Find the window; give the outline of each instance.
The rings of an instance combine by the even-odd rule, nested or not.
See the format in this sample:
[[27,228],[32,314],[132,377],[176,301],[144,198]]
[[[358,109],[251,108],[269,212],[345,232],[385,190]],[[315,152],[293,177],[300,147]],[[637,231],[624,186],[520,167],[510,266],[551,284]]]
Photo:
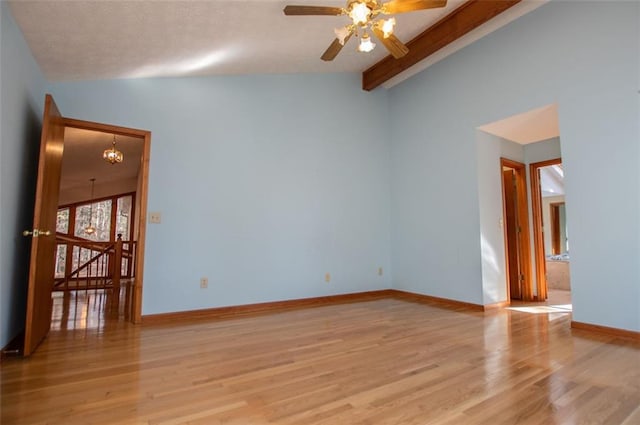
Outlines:
[[[122,240],[129,242],[133,240],[133,233],[132,218],[135,194],[123,194],[91,202],[83,202],[59,208],[57,215],[56,230],[58,234],[62,234],[81,241],[86,240],[97,242],[112,242],[116,240],[118,234],[122,234]],[[99,252],[86,248],[81,248],[70,241],[61,241],[57,244],[55,270],[55,278],[64,278],[66,273],[75,269],[95,256]],[[131,275],[131,260],[123,257],[122,266],[122,275]],[[107,271],[96,269],[97,265],[92,265],[90,271],[92,276],[102,276]],[[95,228],[96,232],[88,235],[84,230],[90,225]],[[132,250],[131,243],[125,243],[123,249]]]

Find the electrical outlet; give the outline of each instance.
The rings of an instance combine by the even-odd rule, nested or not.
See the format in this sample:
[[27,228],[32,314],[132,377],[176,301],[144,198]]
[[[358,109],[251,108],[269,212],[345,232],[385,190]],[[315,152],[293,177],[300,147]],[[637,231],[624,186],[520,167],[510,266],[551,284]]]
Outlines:
[[208,288],[208,278],[206,277],[202,277],[200,280],[200,287],[201,289],[205,289]]
[[325,282],[329,283],[331,281],[331,277],[330,273],[327,272],[325,275]]
[[384,268],[380,267],[378,269],[378,275],[381,276],[383,275],[383,269]]

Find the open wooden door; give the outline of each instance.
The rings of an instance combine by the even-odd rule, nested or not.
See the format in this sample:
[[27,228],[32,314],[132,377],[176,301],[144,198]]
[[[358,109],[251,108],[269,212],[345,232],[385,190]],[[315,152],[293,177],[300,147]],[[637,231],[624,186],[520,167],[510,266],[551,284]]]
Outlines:
[[524,164],[501,157],[500,164],[502,177],[503,207],[503,215],[505,223],[504,233],[505,237],[505,249],[509,299],[518,299],[529,301],[534,299],[531,281],[531,273],[529,237],[529,222],[526,181],[526,168]]
[[27,306],[24,347],[23,353],[25,357],[32,353],[47,334],[50,329],[52,301],[51,295],[54,277],[56,239],[56,223],[64,141],[64,132],[65,126],[61,115],[51,95],[46,95],[45,100],[35,200],[33,228],[25,231],[23,235],[32,237],[28,287]]
[[537,292],[539,301],[543,301],[547,299],[548,295],[548,288],[546,274],[546,256],[544,244],[545,230],[550,231],[548,223],[543,223],[542,204],[542,192],[541,185],[540,168],[553,165],[562,164],[561,158],[554,159],[533,163],[529,165],[530,175],[531,193],[533,217],[533,227],[535,255],[535,261],[537,281]]
[[503,186],[504,208],[505,213],[504,222],[506,245],[506,251],[509,291],[511,299],[522,299],[521,277],[523,274],[521,268],[520,256],[519,229],[517,205],[517,189],[515,171],[512,169],[503,170]]

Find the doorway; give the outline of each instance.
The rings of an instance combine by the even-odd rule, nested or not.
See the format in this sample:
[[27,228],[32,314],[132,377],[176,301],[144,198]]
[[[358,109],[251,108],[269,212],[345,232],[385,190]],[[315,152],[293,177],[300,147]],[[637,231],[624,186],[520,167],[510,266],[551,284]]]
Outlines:
[[[135,187],[135,198],[130,198],[130,208],[118,208],[121,212],[127,210],[129,214],[127,226],[132,227],[132,240],[127,241],[127,254],[123,248],[124,242],[119,237],[119,250],[110,250],[87,238],[87,243],[91,245],[89,251],[101,251],[101,256],[107,259],[101,264],[104,272],[120,276],[120,272],[130,273],[132,278],[130,296],[130,321],[138,324],[141,320],[141,306],[146,224],[145,220],[147,199],[150,144],[150,132],[146,131],[66,118],[60,112],[51,96],[46,94],[45,99],[35,200],[33,228],[25,230],[23,234],[31,238],[31,248],[23,352],[24,356],[30,356],[51,329],[52,303],[55,280],[56,256],[61,245],[67,247],[77,243],[74,221],[86,211],[88,205],[74,205],[73,210],[80,213],[68,216],[66,233],[59,231],[58,224],[60,205],[60,187],[65,147],[65,135],[80,131],[105,134],[138,139],[141,144],[141,152],[135,165],[137,172]],[[94,216],[91,210],[94,203],[94,184],[97,177],[91,177],[91,195],[87,201],[89,208],[89,225],[83,229],[94,228]],[[111,146],[104,146],[78,161],[89,163],[97,158],[103,161],[103,152]],[[84,261],[80,255],[76,265],[78,269],[98,269],[91,260]],[[64,289],[70,290],[69,281],[79,280],[66,269]],[[128,256],[124,269],[114,266],[123,260],[117,256]],[[95,166],[89,165],[89,172],[96,173]],[[135,243],[135,261],[130,249]],[[110,234],[116,234],[114,221]],[[118,218],[111,215],[112,220]]]
[[[104,314],[106,309],[116,307],[125,320],[135,323],[141,322],[141,308],[146,206],[148,187],[148,170],[150,146],[150,132],[105,124],[65,118],[65,137],[58,212],[74,210],[73,216],[69,215],[69,224],[75,224],[67,232],[58,243],[58,248],[65,246],[69,255],[64,258],[66,272],[63,277],[69,277],[79,286],[75,289],[69,289],[69,279],[58,278],[56,282],[63,293],[74,291],[75,301],[80,300],[85,303],[85,312],[92,304],[95,314]],[[125,155],[121,163],[109,163],[103,157],[103,152],[114,147]],[[80,246],[96,243],[114,247],[112,251],[100,253],[100,246]],[[89,264],[84,271],[73,275],[75,266]],[[96,229],[90,234],[86,233],[87,225]],[[71,246],[81,240],[75,250]],[[88,296],[91,289],[94,297]],[[88,191],[90,181],[93,187]]]
[[549,160],[530,164],[531,188],[533,217],[534,251],[537,274],[537,285],[538,300],[543,301],[547,300],[551,304],[558,304],[565,305],[570,309],[571,301],[571,295],[569,241],[569,226],[566,219],[566,207],[564,185],[564,171],[561,158]]
[[507,282],[507,292],[509,301],[513,300],[533,300],[533,294],[531,280],[531,270],[529,240],[529,224],[526,176],[526,168],[524,164],[504,158],[500,159],[502,178],[503,212],[503,221],[502,225],[504,230],[505,258]]

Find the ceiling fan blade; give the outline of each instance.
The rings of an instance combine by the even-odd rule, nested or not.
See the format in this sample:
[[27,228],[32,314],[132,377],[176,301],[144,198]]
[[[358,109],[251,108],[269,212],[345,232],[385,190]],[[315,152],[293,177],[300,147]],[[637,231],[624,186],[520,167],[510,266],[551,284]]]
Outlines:
[[341,44],[339,39],[337,38],[333,41],[320,58],[324,61],[332,61],[338,54],[351,37],[354,32],[350,32],[348,36],[344,40],[344,44]]
[[394,0],[387,3],[384,3],[382,9],[382,13],[387,14],[394,14],[434,8],[438,8],[446,6],[447,0]]
[[385,47],[392,55],[394,58],[398,59],[406,55],[409,51],[406,45],[403,44],[394,34],[390,34],[386,39],[382,30],[378,27],[374,27],[373,31],[376,36]]
[[343,14],[343,9],[339,7],[317,6],[293,5],[288,5],[283,10],[285,15],[290,16],[313,15],[324,15],[335,16]]

